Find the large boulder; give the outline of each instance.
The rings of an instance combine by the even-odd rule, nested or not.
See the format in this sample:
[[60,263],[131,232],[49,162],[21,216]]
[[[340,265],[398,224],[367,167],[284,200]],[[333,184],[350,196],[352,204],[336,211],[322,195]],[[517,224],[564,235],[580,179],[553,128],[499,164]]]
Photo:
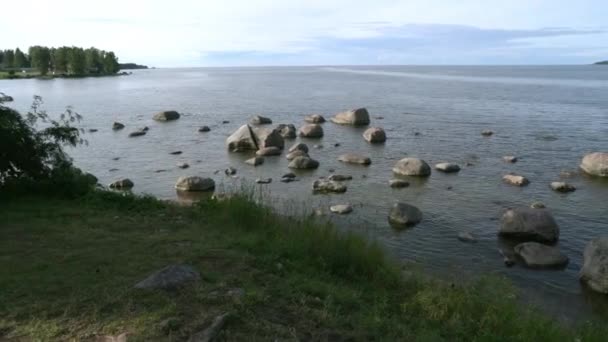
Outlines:
[[337,124],[349,125],[358,126],[362,126],[369,125],[370,121],[369,114],[366,108],[360,108],[358,109],[350,110],[336,114],[331,120],[333,122]]
[[313,192],[318,193],[343,193],[347,191],[347,186],[339,182],[320,179],[313,182]]
[[299,135],[300,137],[313,138],[319,138],[323,137],[324,134],[322,126],[318,124],[306,124],[299,129]]
[[178,179],[175,185],[175,189],[181,191],[213,191],[215,188],[215,183],[213,179],[209,178],[204,178],[196,176],[183,176]]
[[608,177],[608,152],[596,152],[585,155],[581,162],[580,167],[583,171],[590,175],[602,177]]
[[181,287],[190,283],[200,280],[200,274],[194,267],[187,265],[170,265],[153,273],[146,278],[135,285],[135,288],[140,289],[150,289],[173,290],[179,289]]
[[584,251],[583,265],[580,274],[581,281],[585,283],[593,290],[604,294],[608,294],[608,236],[596,238],[590,241]]
[[176,120],[180,118],[180,114],[176,111],[163,111],[156,113],[153,117],[153,119],[157,121],[169,121]]
[[559,227],[549,211],[545,209],[536,209],[523,207],[507,210],[502,216],[499,234],[503,236],[525,241],[535,241],[543,243],[556,243],[559,237]]
[[416,176],[425,177],[431,175],[431,169],[429,165],[423,160],[416,158],[404,158],[396,163],[393,168],[393,172],[398,175],[409,176]]
[[348,153],[341,155],[338,157],[338,161],[346,163],[355,164],[367,165],[371,164],[371,159],[368,157],[355,154],[351,153]]
[[303,156],[299,156],[295,158],[288,164],[288,168],[295,169],[314,169],[318,168],[319,164],[319,162],[309,157]]
[[280,149],[284,149],[284,139],[279,131],[275,129],[271,129],[252,127],[248,125],[243,125],[227,138],[226,142],[229,150],[233,152],[238,152],[250,150],[254,150],[255,151],[267,147],[277,147]]
[[117,180],[108,185],[110,186],[109,187],[113,189],[129,189],[133,187],[135,185],[134,184],[130,179],[126,178],[124,179]]
[[292,124],[279,124],[276,128],[284,139],[295,139],[297,135],[295,126]]
[[269,118],[258,115],[255,115],[250,121],[251,124],[254,125],[272,124],[272,120]]
[[395,227],[400,228],[406,227],[413,226],[419,223],[422,219],[422,212],[416,207],[406,203],[398,202],[393,205],[390,211],[388,219],[390,224]]
[[318,124],[326,122],[325,118],[321,115],[317,114],[313,114],[305,116],[304,121],[310,123]]
[[514,252],[523,259],[525,263],[528,267],[537,268],[564,267],[569,261],[568,257],[562,254],[559,248],[545,245],[537,242],[527,242],[516,245],[514,248]]
[[368,142],[371,143],[384,143],[386,140],[386,135],[385,131],[381,128],[377,127],[371,127],[366,130],[363,134],[364,139]]

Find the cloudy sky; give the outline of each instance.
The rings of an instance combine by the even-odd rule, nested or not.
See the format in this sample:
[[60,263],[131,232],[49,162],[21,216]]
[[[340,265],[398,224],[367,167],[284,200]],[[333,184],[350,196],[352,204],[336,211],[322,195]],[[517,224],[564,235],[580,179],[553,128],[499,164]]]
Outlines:
[[31,45],[59,46],[63,45],[92,46],[116,52],[122,62],[136,62],[161,67],[259,65],[454,64],[583,64],[608,58],[608,0],[343,0],[103,0],[21,0],[3,2],[1,6],[4,13],[0,22],[0,48],[26,48]]

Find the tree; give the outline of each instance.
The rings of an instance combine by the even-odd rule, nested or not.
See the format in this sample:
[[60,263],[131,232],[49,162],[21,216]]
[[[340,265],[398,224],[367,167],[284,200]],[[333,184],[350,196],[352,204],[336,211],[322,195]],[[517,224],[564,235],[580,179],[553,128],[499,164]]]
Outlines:
[[14,66],[14,54],[13,50],[5,50],[4,54],[3,63],[3,67],[6,68],[13,68]]
[[84,75],[86,67],[85,53],[82,48],[72,47],[68,49],[67,55],[68,67],[68,73],[75,75]]
[[14,54],[14,60],[13,64],[15,68],[22,68],[27,67],[27,59],[24,53],[18,48],[16,48]]
[[101,70],[103,65],[102,62],[101,52],[97,49],[93,47],[85,50],[85,67],[87,72],[99,73]]
[[60,47],[56,49],[54,49],[53,56],[53,67],[55,72],[64,73],[68,71],[68,55],[69,47]]
[[114,74],[118,72],[119,70],[119,66],[118,59],[112,51],[105,53],[103,59],[103,69],[104,73],[109,74]]
[[47,74],[51,65],[51,56],[50,49],[47,47],[37,46],[33,46],[29,48],[29,53],[32,67],[36,68],[43,75]]
[[0,50],[0,69],[3,66],[4,52],[3,50]]

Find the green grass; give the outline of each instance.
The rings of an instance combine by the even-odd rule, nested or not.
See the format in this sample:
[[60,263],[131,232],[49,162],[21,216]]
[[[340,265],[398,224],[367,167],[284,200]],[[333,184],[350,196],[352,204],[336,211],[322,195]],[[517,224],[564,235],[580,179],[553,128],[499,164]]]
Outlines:
[[[129,334],[129,341],[181,341],[205,327],[217,315],[228,311],[232,315],[219,336],[220,340],[273,340],[484,341],[603,341],[608,329],[587,323],[579,328],[564,327],[518,303],[514,290],[503,279],[485,278],[460,285],[427,279],[411,268],[404,276],[403,268],[387,257],[381,248],[355,235],[339,234],[330,226],[307,219],[279,217],[247,196],[238,196],[222,202],[207,201],[193,207],[183,207],[149,198],[139,198],[104,192],[95,192],[79,199],[22,196],[0,199],[0,340],[88,340],[103,335]],[[133,285],[150,273],[171,263],[188,263],[201,271],[201,281],[176,293],[136,290]],[[227,296],[228,291],[235,288],[245,290],[242,297]]]

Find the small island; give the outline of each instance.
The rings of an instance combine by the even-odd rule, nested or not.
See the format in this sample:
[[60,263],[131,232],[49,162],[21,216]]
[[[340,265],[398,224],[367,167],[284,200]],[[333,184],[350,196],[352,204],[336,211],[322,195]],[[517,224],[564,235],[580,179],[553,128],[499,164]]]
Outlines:
[[119,65],[119,69],[122,70],[131,70],[144,69],[148,69],[148,66],[134,63],[120,63]]
[[0,50],[0,79],[43,78],[41,79],[64,78],[91,77],[121,75],[125,75],[128,73],[119,73],[121,68],[117,57],[114,52],[102,50],[93,47],[86,49],[78,47],[65,47],[51,48],[43,46],[31,46],[26,53],[17,48],[13,50]]
[[597,65],[608,65],[608,60],[603,60],[605,61],[600,61],[593,64]]

